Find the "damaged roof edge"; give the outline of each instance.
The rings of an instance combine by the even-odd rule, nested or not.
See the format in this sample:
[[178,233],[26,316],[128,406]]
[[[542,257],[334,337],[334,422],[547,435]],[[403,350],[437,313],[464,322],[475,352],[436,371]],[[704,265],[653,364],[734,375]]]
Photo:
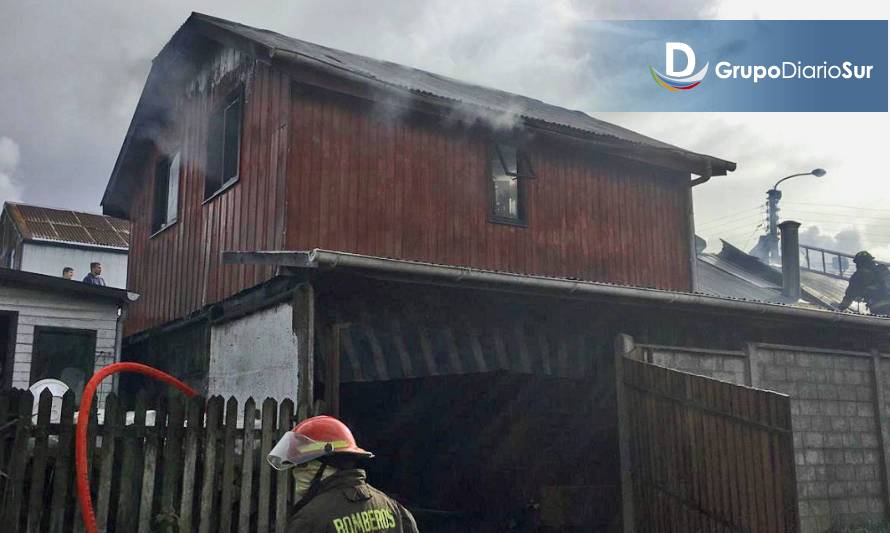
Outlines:
[[436,279],[449,284],[499,286],[520,292],[544,292],[575,296],[599,296],[634,299],[660,305],[683,305],[790,318],[815,320],[850,326],[890,328],[890,318],[795,307],[781,304],[758,302],[691,293],[617,285],[605,283],[511,273],[370,256],[318,249],[306,251],[267,251],[247,252],[229,251],[223,252],[223,264],[258,264],[300,268],[348,269]]
[[[736,163],[689,151],[594,118],[586,114],[518,95],[449,78],[409,67],[328,48],[248,26],[198,13],[193,13],[162,48],[154,61],[112,171],[101,202],[105,214],[127,218],[129,209],[126,204],[125,169],[131,156],[138,146],[134,146],[139,129],[149,112],[147,99],[167,60],[179,52],[178,47],[193,34],[228,45],[235,45],[262,61],[273,61],[278,57],[282,62],[319,68],[332,75],[383,88],[388,91],[408,91],[414,97],[421,97],[438,106],[469,105],[483,110],[511,113],[521,118],[526,126],[578,138],[595,144],[598,148],[614,155],[709,177],[724,175],[736,169]],[[348,66],[325,59],[325,50],[352,61]],[[503,105],[505,100],[522,102],[526,107],[519,111],[513,111]],[[419,76],[412,86],[410,75]]]

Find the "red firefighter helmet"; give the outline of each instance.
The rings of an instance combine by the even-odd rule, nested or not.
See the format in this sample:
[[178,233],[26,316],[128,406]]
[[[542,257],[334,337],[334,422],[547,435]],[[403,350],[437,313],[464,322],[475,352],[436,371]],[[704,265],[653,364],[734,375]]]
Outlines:
[[266,458],[272,467],[278,470],[283,470],[307,463],[315,459],[334,454],[349,454],[365,458],[372,458],[373,454],[359,447],[350,429],[339,420],[333,417],[324,415],[309,418],[301,422],[290,431],[284,434]]

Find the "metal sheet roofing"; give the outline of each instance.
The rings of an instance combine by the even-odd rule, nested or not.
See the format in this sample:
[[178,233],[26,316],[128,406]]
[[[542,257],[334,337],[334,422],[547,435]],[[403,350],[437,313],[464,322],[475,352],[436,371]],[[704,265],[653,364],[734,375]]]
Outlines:
[[514,116],[621,140],[649,148],[663,150],[712,161],[715,176],[735,169],[735,163],[691,152],[610,123],[592,117],[582,111],[569,109],[527,97],[492,88],[482,86],[399,64],[326,47],[269,31],[194,12],[190,19],[201,22],[259,44],[269,49],[272,57],[292,55],[314,62],[336,71],[350,74],[423,95],[429,95],[493,112],[502,118]]
[[[699,256],[697,267],[696,292],[713,296],[773,303],[788,303],[779,291],[753,283],[747,276],[738,275],[745,273],[716,256],[708,254]],[[726,269],[727,265],[733,268]]]
[[10,202],[6,202],[4,207],[24,239],[28,241],[58,242],[127,250],[129,245],[129,222],[108,216],[61,209],[49,208]]

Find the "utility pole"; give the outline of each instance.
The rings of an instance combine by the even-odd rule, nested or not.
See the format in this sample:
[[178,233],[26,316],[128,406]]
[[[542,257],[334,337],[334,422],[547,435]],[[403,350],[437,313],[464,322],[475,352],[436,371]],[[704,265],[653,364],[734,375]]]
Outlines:
[[780,190],[774,188],[767,191],[768,232],[766,253],[767,252],[766,263],[779,262],[779,240],[778,235],[779,209],[779,204],[782,194]]
[[776,263],[780,262],[779,245],[778,225],[779,219],[779,202],[782,197],[782,194],[778,187],[782,182],[795,177],[811,175],[818,177],[823,177],[827,172],[819,167],[809,172],[803,173],[793,174],[779,180],[767,193],[768,229],[768,233],[760,239],[762,240],[755,249],[759,249],[759,253],[755,254],[767,263]]

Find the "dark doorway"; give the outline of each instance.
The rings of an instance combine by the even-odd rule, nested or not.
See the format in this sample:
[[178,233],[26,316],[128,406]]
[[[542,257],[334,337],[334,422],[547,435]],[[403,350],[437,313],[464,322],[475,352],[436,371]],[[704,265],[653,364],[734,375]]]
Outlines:
[[46,327],[35,327],[30,380],[30,384],[45,378],[59,379],[68,385],[75,394],[77,402],[88,378],[93,374],[95,362],[96,330],[90,330]]
[[618,522],[620,499],[615,404],[602,398],[609,393],[598,389],[607,384],[588,379],[570,379],[498,372],[491,373],[341,385],[342,417],[353,429],[358,441],[378,456],[367,464],[370,482],[398,498],[414,512],[422,531],[438,533],[472,532],[536,532],[587,533],[613,530]]
[[12,383],[16,337],[17,316],[18,312],[0,312],[0,390],[6,390],[10,388]]

